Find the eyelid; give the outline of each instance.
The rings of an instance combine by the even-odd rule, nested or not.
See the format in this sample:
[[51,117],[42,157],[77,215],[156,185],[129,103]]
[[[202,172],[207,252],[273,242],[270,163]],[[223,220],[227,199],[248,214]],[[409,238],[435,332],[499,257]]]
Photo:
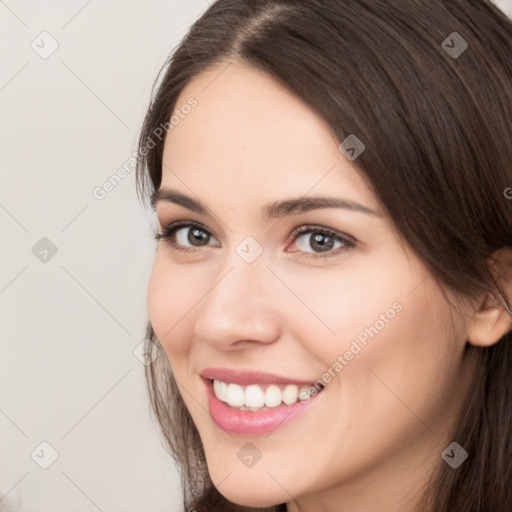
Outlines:
[[300,226],[292,231],[289,238],[295,239],[296,235],[313,232],[317,231],[327,233],[336,238],[338,238],[348,243],[356,244],[357,240],[352,236],[348,234],[326,226],[311,224],[307,224]]

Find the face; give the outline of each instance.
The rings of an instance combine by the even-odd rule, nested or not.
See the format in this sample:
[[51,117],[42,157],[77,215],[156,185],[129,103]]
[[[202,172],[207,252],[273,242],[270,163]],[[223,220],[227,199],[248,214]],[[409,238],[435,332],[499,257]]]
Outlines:
[[[463,358],[466,325],[453,312],[421,261],[402,240],[363,176],[338,148],[340,141],[314,111],[263,73],[236,62],[227,67],[210,68],[194,79],[183,91],[176,105],[182,116],[166,136],[160,199],[155,203],[159,225],[169,236],[160,240],[148,287],[148,311],[152,326],[165,351],[182,396],[201,436],[212,481],[229,501],[250,506],[264,506],[296,500],[314,510],[339,496],[346,501],[385,494],[381,506],[410,490],[427,469],[439,463],[441,453],[452,440],[448,434],[466,391],[467,376]],[[309,398],[297,401],[297,389],[316,382]],[[265,400],[269,410],[239,410],[237,403],[257,408]],[[309,201],[322,197],[338,200],[338,205]],[[226,383],[217,384],[221,400],[215,396],[211,379]],[[278,202],[298,200],[294,207],[278,207]],[[194,108],[182,107],[194,97]]]

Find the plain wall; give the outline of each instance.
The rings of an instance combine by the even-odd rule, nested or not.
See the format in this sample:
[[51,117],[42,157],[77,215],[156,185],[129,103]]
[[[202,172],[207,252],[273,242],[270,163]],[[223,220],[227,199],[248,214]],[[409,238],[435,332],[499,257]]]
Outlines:
[[[143,375],[144,366],[133,352],[145,336],[147,283],[154,253],[150,224],[152,215],[136,201],[134,168],[101,200],[92,194],[132,156],[153,81],[168,54],[184,35],[192,22],[209,6],[205,0],[130,1],[114,0],[31,1],[8,0],[0,3],[0,180],[1,263],[0,268],[0,437],[1,441],[0,478],[0,509],[27,512],[173,512],[181,510],[179,479],[171,458],[163,451],[155,423],[151,421]],[[46,470],[40,466],[51,461],[53,448],[59,456]]]

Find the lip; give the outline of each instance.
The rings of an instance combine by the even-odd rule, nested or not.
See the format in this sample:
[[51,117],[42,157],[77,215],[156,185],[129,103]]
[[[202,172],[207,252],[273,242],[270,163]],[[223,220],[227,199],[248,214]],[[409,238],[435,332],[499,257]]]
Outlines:
[[[245,436],[256,436],[267,435],[310,410],[314,403],[318,403],[320,392],[309,397],[307,402],[299,401],[290,405],[281,404],[280,406],[263,411],[252,412],[248,411],[242,411],[227,404],[218,399],[213,388],[213,380],[205,378],[204,375],[209,375],[209,372],[203,372],[203,381],[205,385],[209,410],[212,419],[217,427],[230,434]],[[258,379],[255,383],[251,376],[249,381],[250,372],[238,375],[244,382],[227,381],[232,383],[246,384],[261,383],[261,374],[258,372]],[[286,379],[288,383],[299,383],[303,385],[314,385],[308,382]],[[275,380],[275,376],[266,373],[267,377],[273,377],[271,383],[282,383]]]
[[205,379],[210,380],[217,380],[228,383],[233,383],[241,385],[262,384],[293,384],[309,386],[314,385],[315,381],[309,381],[286,377],[275,374],[255,371],[245,371],[222,368],[206,368],[201,372],[201,376]]

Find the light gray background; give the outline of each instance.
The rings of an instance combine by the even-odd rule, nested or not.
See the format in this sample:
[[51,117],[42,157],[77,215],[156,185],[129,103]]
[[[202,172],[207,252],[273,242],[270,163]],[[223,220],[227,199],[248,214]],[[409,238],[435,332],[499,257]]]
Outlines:
[[[153,82],[166,57],[208,5],[207,0],[99,0],[37,1],[8,0],[0,3],[0,173],[1,264],[0,269],[1,346],[0,369],[0,498],[0,509],[27,512],[141,512],[179,511],[179,479],[173,463],[161,447],[155,423],[151,422],[143,377],[144,366],[132,353],[145,336],[147,282],[155,249],[150,235],[151,212],[143,210],[136,200],[134,170],[102,200],[93,198],[92,189],[103,184],[132,155]],[[45,236],[57,247],[57,253],[43,262],[31,252],[34,245]],[[51,49],[51,41],[39,35],[46,30],[58,43],[58,49],[45,60],[31,48],[32,41],[42,51]],[[36,461],[50,460],[51,450],[40,443],[46,441],[58,452],[58,458],[45,470]]]
[[[65,2],[8,0],[0,2],[0,177],[1,264],[0,269],[1,346],[0,369],[0,487],[0,511],[43,512],[173,512],[181,510],[177,470],[161,446],[155,425],[151,423],[143,377],[143,365],[133,353],[144,338],[147,284],[154,250],[149,227],[152,216],[137,204],[133,171],[101,201],[91,194],[131,157],[153,82],[166,57],[192,23],[208,6],[207,0],[69,0]],[[57,247],[57,253],[43,262],[31,251],[44,236]],[[40,53],[51,48],[51,40],[39,35],[46,30],[60,46],[46,59],[31,47],[32,41]],[[41,442],[49,443],[59,455],[46,470],[37,463],[51,458],[51,450]],[[497,0],[500,7],[512,17],[512,0]]]

